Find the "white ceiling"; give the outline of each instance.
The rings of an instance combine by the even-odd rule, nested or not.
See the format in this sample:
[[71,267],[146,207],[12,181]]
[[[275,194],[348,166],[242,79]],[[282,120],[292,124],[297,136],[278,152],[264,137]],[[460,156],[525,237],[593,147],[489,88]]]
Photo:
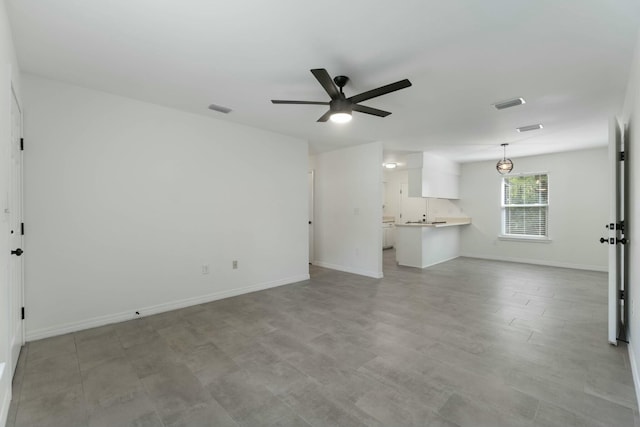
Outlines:
[[[501,143],[509,142],[508,155],[512,157],[606,145],[608,117],[620,111],[640,21],[640,0],[406,0],[395,2],[376,0],[289,0],[253,1],[179,0],[6,0],[21,69],[27,72],[70,83],[308,139],[314,153],[372,141],[383,141],[389,161],[407,151],[430,151],[463,162],[501,157]],[[414,86],[362,103],[394,114],[384,118],[355,113],[351,124],[316,123],[327,107],[310,105],[272,105],[270,99],[328,100],[328,96],[308,70],[325,67],[331,75],[345,74],[351,79],[344,92],[349,96],[408,77]],[[489,104],[515,97],[525,97],[526,105],[496,112]],[[544,129],[518,135],[515,127],[542,122]],[[233,109],[228,116],[206,109],[211,102]]]

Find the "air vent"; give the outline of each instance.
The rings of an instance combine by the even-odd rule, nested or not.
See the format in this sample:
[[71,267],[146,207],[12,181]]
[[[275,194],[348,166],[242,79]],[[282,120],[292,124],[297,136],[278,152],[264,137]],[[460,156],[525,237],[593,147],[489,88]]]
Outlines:
[[536,125],[531,125],[520,127],[516,129],[519,132],[524,132],[536,130],[541,129],[543,128],[542,124],[534,124]]
[[514,98],[516,99],[512,99],[492,104],[497,110],[501,110],[512,107],[518,106],[526,103],[524,99],[522,98]]
[[225,107],[214,104],[212,104],[208,106],[209,109],[215,111],[222,113],[227,114],[232,111],[230,108]]

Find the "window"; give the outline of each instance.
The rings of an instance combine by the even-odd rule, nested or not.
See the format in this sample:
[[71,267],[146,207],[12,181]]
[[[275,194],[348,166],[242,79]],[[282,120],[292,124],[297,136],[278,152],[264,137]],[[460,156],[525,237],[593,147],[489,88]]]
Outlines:
[[531,174],[506,177],[502,179],[502,235],[506,237],[532,239],[548,239],[548,174]]

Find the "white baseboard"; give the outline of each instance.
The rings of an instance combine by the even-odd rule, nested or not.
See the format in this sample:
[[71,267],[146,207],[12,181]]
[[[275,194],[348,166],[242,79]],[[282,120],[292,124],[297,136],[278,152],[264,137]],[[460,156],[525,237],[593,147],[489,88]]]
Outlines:
[[638,368],[632,345],[629,343],[627,345],[632,374],[636,396],[638,406],[640,409],[640,380],[639,375]]
[[449,261],[450,261],[459,257],[458,255],[445,259],[441,260],[425,265],[422,267],[420,268],[426,268],[443,263]]
[[504,257],[480,254],[462,253],[460,256],[464,257],[482,259],[521,263],[539,265],[564,268],[576,269],[594,271],[605,272],[609,271],[607,266],[598,266],[581,264],[577,264],[544,260],[521,258]]
[[[138,309],[134,309],[124,312],[100,316],[75,322],[52,326],[31,331],[27,330],[26,337],[26,341],[31,341],[83,330],[151,315],[227,298],[280,286],[307,280],[310,278],[309,274],[300,275],[259,284],[217,292],[210,294],[174,301]],[[136,311],[140,312],[139,315],[131,314]]]
[[382,272],[378,272],[358,269],[354,268],[325,262],[321,261],[316,261],[312,264],[314,265],[325,268],[341,271],[354,274],[375,278],[379,279],[384,277]]

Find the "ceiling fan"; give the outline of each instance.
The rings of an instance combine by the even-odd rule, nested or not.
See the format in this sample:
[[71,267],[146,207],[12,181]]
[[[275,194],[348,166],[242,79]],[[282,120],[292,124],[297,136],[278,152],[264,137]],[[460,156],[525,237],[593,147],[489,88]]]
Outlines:
[[343,88],[350,79],[346,76],[337,76],[332,80],[326,69],[312,69],[311,72],[329,95],[331,100],[327,102],[315,101],[272,100],[272,104],[298,104],[321,105],[329,105],[329,110],[316,121],[321,122],[325,122],[330,119],[335,122],[342,123],[350,121],[352,112],[355,111],[381,117],[385,117],[391,114],[390,112],[361,105],[358,103],[408,87],[412,85],[410,81],[406,79],[358,94],[347,98],[343,92]]

